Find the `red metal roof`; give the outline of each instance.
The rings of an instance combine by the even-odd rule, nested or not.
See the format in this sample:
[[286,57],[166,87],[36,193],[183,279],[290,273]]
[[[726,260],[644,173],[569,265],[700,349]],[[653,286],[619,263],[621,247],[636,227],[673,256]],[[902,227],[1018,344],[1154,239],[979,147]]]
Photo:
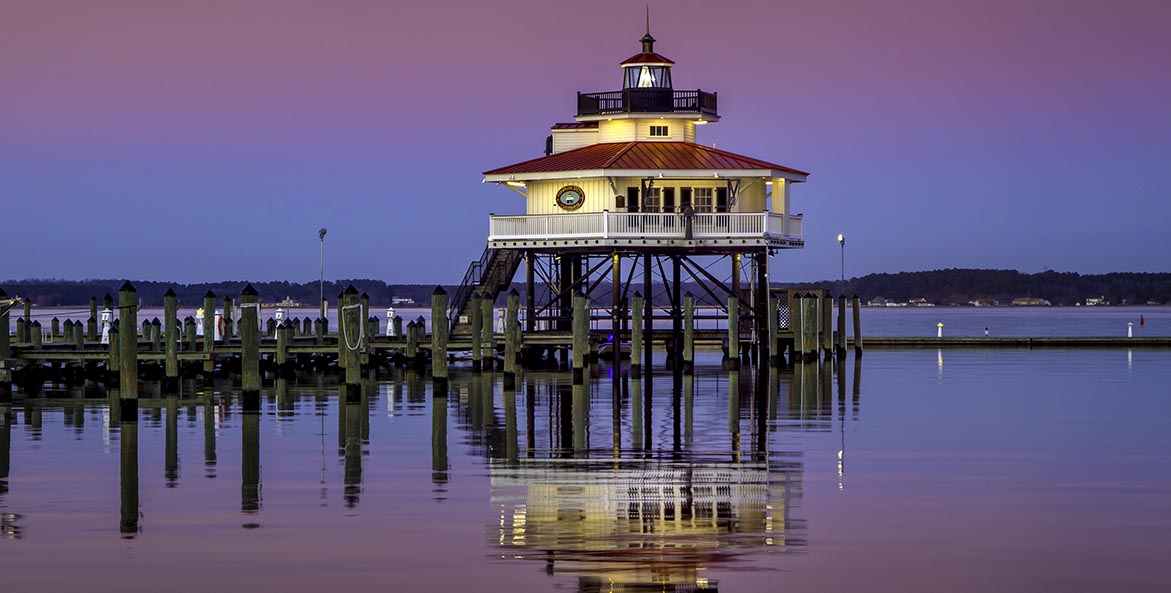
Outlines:
[[487,171],[483,175],[514,174],[605,169],[640,170],[751,170],[768,169],[779,170],[802,175],[809,175],[803,171],[714,148],[687,142],[635,141],[633,142],[596,144]]
[[625,60],[620,64],[623,66],[633,64],[655,63],[673,65],[675,62],[655,52],[642,52],[631,57]]
[[572,122],[568,123],[562,122],[560,123],[556,123],[552,125],[551,129],[555,130],[568,129],[590,129],[598,127],[598,122]]

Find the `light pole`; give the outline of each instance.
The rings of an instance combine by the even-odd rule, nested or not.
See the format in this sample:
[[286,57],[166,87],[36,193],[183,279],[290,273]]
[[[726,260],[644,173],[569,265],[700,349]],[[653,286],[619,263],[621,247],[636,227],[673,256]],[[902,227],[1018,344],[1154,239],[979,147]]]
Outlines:
[[837,239],[840,245],[841,249],[841,286],[840,288],[842,292],[841,294],[844,295],[845,290],[844,277],[844,250],[845,238],[844,234],[838,233]]
[[319,230],[320,252],[320,277],[319,282],[320,296],[319,300],[320,312],[320,316],[323,320],[326,315],[326,309],[324,295],[324,239],[327,233],[327,229],[323,227]]

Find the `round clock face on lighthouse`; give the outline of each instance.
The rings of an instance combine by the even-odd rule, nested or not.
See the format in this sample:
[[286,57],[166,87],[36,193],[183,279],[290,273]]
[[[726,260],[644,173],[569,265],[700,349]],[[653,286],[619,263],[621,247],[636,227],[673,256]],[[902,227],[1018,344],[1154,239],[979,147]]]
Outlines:
[[557,205],[562,209],[571,211],[579,209],[584,202],[585,195],[582,189],[576,186],[571,186],[562,187],[558,192],[556,198]]

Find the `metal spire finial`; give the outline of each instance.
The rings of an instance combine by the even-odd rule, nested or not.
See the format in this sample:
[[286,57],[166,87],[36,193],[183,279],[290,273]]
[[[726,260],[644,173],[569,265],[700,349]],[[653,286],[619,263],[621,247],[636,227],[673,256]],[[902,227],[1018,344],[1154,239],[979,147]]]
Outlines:
[[649,26],[649,3],[646,6],[646,32],[644,36],[640,41],[642,45],[642,53],[653,53],[653,46],[655,39],[651,36]]

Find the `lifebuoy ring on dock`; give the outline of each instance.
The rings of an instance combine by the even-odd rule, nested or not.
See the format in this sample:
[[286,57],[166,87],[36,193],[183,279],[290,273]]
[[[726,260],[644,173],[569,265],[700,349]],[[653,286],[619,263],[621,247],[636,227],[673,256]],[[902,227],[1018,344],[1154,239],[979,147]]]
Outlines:
[[217,332],[221,337],[225,337],[225,324],[224,319],[221,315],[217,320]]

